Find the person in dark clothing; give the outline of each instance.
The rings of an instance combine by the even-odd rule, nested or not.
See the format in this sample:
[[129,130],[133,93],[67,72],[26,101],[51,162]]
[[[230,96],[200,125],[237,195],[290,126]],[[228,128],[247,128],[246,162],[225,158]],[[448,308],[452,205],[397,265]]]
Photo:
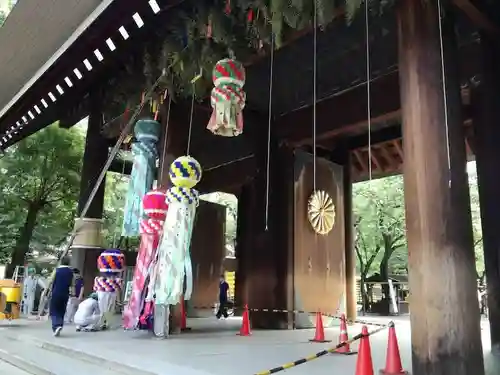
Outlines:
[[225,279],[224,275],[221,275],[220,279],[219,290],[219,307],[218,311],[216,315],[217,319],[220,319],[223,315],[225,319],[226,318],[228,317],[227,309],[228,305],[228,294],[229,286]]
[[56,268],[53,273],[52,286],[50,304],[50,313],[52,324],[52,329],[55,337],[59,336],[64,324],[64,319],[70,294],[73,293],[74,285],[74,276],[73,269],[69,267],[69,258],[65,257],[61,260],[61,265]]
[[84,291],[84,281],[80,273],[79,269],[73,267],[74,279],[74,294],[70,295],[69,301],[68,302],[65,320],[68,323],[72,323],[77,310],[79,305],[83,301]]

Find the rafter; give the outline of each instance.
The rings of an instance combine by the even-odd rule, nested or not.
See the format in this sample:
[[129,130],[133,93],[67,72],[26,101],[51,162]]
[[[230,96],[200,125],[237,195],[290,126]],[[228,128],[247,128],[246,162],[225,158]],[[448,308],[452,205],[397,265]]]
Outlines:
[[493,35],[498,37],[500,34],[500,26],[493,21],[491,19],[486,13],[470,0],[453,0],[453,2],[472,22],[476,26],[480,29]]
[[[372,177],[377,178],[399,173],[402,173],[404,158],[402,143],[402,138],[398,138],[381,142],[371,146],[372,147],[371,156],[374,167],[372,170]],[[351,167],[354,181],[361,181],[368,178],[368,170],[367,168],[369,155],[367,146],[355,148],[350,153],[356,157],[351,159]],[[470,160],[474,158],[473,145],[474,140],[472,135],[468,135],[464,140],[467,153],[467,159]],[[378,154],[382,154],[387,166],[385,169],[383,164],[378,158]],[[393,148],[393,152],[389,151]]]

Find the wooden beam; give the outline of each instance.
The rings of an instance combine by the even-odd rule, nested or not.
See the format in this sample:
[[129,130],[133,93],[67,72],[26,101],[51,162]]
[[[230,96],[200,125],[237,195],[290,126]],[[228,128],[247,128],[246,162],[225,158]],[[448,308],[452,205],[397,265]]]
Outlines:
[[384,144],[385,145],[380,145],[380,149],[383,156],[387,162],[389,169],[393,170],[395,167],[394,157],[390,155],[390,154],[387,148],[388,148],[388,145]]
[[369,158],[372,160],[369,160],[369,162],[375,164],[376,170],[383,172],[384,171],[381,164],[378,159],[376,153],[374,152],[375,150],[373,147],[372,149],[369,153]]
[[393,140],[392,142],[394,146],[401,161],[401,162],[405,159],[403,158],[402,143],[402,139],[396,139],[398,140]]
[[366,172],[367,170],[367,168],[364,161],[363,160],[360,154],[360,151],[358,150],[354,150],[353,153],[360,166],[360,168],[362,172]]
[[257,172],[255,157],[248,157],[234,162],[212,168],[204,171],[202,178],[197,188],[201,193],[220,192],[233,192],[250,180],[253,179]]
[[453,4],[461,10],[472,22],[476,26],[480,29],[494,36],[498,37],[500,34],[500,26],[493,21],[491,19],[483,10],[479,9],[477,5],[470,0],[453,0]]
[[[317,123],[317,141],[328,139],[341,134],[358,131],[367,126],[367,106],[366,85],[362,84],[348,91],[317,103],[316,107]],[[399,85],[398,71],[374,80],[371,87],[372,91],[371,105],[372,125],[383,122],[395,121],[400,118],[400,112]],[[276,133],[279,138],[284,139],[295,146],[312,143],[312,130],[313,106],[289,113],[280,117],[275,121]]]

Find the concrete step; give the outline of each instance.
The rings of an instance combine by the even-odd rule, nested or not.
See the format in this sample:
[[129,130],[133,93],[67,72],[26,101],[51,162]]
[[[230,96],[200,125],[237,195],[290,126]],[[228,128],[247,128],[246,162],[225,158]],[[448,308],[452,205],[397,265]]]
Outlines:
[[35,341],[29,342],[14,340],[7,336],[2,335],[0,339],[0,360],[5,362],[32,375],[87,375],[91,374],[108,375],[115,375],[124,374],[124,372],[116,371],[108,363],[104,362],[100,365],[96,363],[90,363],[75,356],[48,350]]

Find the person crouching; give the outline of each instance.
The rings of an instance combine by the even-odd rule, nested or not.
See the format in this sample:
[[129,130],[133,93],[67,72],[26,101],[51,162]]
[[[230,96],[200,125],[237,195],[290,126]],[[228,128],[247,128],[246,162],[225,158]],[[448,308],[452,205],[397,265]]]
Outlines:
[[77,311],[74,317],[74,323],[77,325],[76,330],[78,332],[83,330],[86,331],[95,331],[99,329],[98,325],[100,320],[100,316],[98,300],[98,295],[94,292],[86,299],[79,304]]

